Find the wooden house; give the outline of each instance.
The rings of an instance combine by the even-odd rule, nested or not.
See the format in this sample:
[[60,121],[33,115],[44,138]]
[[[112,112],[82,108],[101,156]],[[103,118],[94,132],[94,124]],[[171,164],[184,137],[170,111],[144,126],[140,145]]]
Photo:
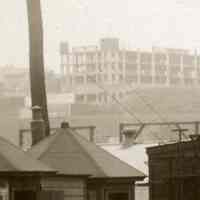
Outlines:
[[42,187],[48,190],[57,190],[61,187],[64,191],[64,195],[65,199],[75,199],[106,200],[134,200],[134,191],[135,181],[143,180],[146,177],[143,173],[115,157],[106,151],[81,136],[76,132],[69,128],[61,128],[56,133],[45,138],[31,148],[28,153],[35,158],[55,169],[59,173],[54,177],[49,177],[49,179],[44,179],[42,183]]
[[[16,146],[12,144],[5,139],[0,136],[0,199],[3,200],[35,200],[37,196],[40,200],[43,194],[43,197],[48,193],[42,194],[43,189],[41,187],[41,181],[47,177],[55,175],[56,171],[48,166],[37,160],[31,157],[31,156],[24,152]],[[64,195],[60,191],[59,196]],[[58,192],[53,193],[58,196]],[[49,192],[48,196],[51,193]]]
[[164,145],[155,147],[151,147],[147,149],[149,160],[149,168],[150,196],[150,200],[159,200],[163,199],[174,200],[199,200],[200,198],[200,139],[192,140],[192,141],[169,144]]

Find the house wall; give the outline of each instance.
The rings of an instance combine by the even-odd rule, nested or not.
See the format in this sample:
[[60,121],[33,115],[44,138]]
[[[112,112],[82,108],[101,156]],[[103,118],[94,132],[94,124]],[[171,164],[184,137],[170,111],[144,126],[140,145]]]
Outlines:
[[36,193],[39,191],[40,191],[40,177],[35,175],[31,176],[25,176],[21,175],[21,176],[12,177],[8,177],[4,179],[7,180],[9,185],[9,200],[15,200],[15,192],[20,191],[28,191],[26,190],[32,191]]
[[[112,180],[106,179],[108,180],[90,180],[88,184],[88,200],[110,200],[109,196],[110,194],[114,194],[127,193],[128,199],[126,200],[134,200],[135,194],[135,186],[134,182],[130,181],[118,180]],[[122,199],[125,200],[127,199]]]
[[192,141],[190,142],[185,142],[167,145],[157,147],[149,148],[147,151],[149,158],[149,176],[150,188],[149,192],[150,196],[150,200],[171,199],[169,200],[183,199],[181,200],[188,199],[194,199],[192,200],[198,199],[200,194],[198,194],[200,189],[200,172],[199,168],[200,164],[200,141]]
[[135,200],[149,200],[149,187],[145,185],[141,185],[140,187],[140,185],[136,185],[135,188]]
[[67,177],[46,177],[41,180],[41,184],[42,190],[44,190],[49,191],[47,190],[56,191],[64,191],[64,200],[85,200],[86,198],[86,183],[85,178]]

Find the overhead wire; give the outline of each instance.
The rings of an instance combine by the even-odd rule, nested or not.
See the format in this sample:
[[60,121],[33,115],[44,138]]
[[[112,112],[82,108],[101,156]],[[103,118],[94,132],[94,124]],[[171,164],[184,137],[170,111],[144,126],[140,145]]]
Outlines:
[[97,86],[105,92],[106,92],[106,93],[110,98],[111,96],[111,99],[115,101],[125,112],[131,116],[137,121],[142,124],[144,123],[135,115],[137,114],[133,114],[135,113],[131,112],[129,108],[126,107],[128,106],[125,106],[115,97],[109,94],[107,90],[97,83],[94,84]]
[[[160,120],[165,123],[165,122],[169,121],[164,117],[163,117],[157,109],[155,109],[155,107],[147,101],[144,97],[144,96],[141,95],[140,92],[139,93],[137,89],[132,87],[133,91],[132,89],[131,93],[135,93],[140,99],[153,113],[157,115]],[[168,124],[167,126],[170,128],[171,126],[175,126],[179,129],[180,129],[180,125],[176,124],[171,124],[173,125]],[[183,135],[186,139],[188,138],[186,134],[184,132]]]
[[[103,90],[107,95],[111,97],[111,99],[115,101],[119,106],[120,104],[120,106],[124,111],[124,112],[128,113],[131,117],[135,119],[142,125],[145,123],[141,121],[143,120],[140,120],[132,111],[131,113],[129,109],[131,109],[126,107],[117,99],[117,98],[109,94],[109,92],[102,86],[97,83],[95,78],[91,80],[93,81],[93,83],[99,88]],[[161,138],[153,133],[152,130],[149,130],[151,134],[152,133],[156,138],[158,138],[159,141]]]

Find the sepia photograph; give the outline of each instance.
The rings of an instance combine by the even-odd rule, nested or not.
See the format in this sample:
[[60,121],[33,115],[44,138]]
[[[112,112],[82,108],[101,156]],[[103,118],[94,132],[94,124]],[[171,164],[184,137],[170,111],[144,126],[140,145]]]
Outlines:
[[198,23],[200,16],[200,1],[196,0],[59,0],[0,0],[0,153],[0,200],[200,200],[200,27]]

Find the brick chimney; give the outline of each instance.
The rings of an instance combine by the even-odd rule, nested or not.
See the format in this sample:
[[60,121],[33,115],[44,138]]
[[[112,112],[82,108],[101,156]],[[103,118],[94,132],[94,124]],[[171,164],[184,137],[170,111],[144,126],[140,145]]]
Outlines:
[[135,144],[136,144],[137,131],[135,130],[128,130],[130,129],[126,130],[123,131],[124,139],[122,144],[123,148],[127,148]]
[[42,117],[42,111],[41,107],[37,106],[33,106],[35,107],[32,107],[32,118],[31,125],[32,141],[32,145],[34,145],[44,138],[45,136],[45,123]]

